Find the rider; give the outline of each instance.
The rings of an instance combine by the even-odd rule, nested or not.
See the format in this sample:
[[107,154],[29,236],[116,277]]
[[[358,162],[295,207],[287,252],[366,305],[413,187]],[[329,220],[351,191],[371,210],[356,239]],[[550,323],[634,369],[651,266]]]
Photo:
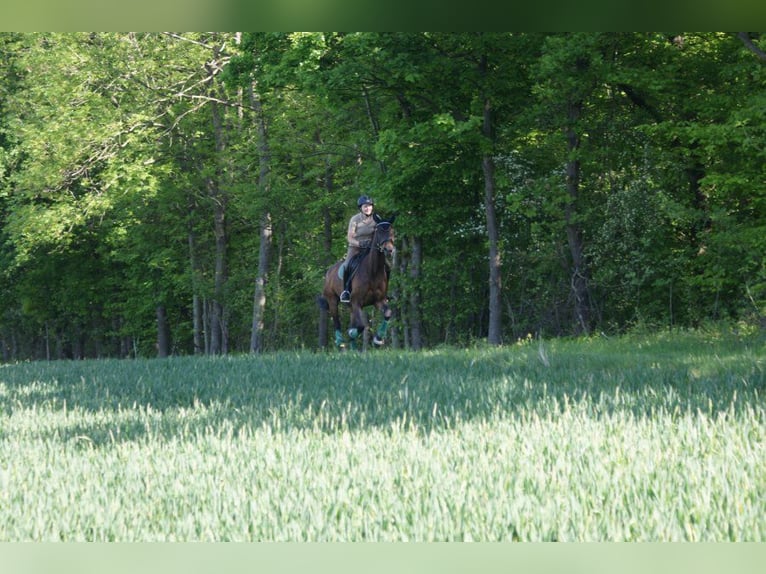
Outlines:
[[340,268],[340,274],[343,278],[344,282],[344,290],[340,296],[340,302],[345,303],[349,303],[351,286],[347,266],[351,258],[362,250],[370,247],[375,228],[379,218],[374,212],[374,202],[368,195],[361,195],[357,202],[359,212],[352,216],[349,222],[347,234],[348,246],[346,257]]

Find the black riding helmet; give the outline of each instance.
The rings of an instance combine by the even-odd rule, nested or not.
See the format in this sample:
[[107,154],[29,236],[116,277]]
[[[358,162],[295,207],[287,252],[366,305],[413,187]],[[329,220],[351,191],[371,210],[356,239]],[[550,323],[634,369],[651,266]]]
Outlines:
[[363,195],[359,197],[357,204],[359,209],[365,204],[369,204],[374,206],[374,201],[370,197],[366,195]]

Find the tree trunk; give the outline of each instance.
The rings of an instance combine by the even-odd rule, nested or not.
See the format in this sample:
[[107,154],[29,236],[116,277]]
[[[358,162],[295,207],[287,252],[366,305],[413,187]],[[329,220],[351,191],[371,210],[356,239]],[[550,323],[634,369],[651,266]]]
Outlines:
[[[397,349],[401,348],[399,325],[403,324],[401,317],[401,306],[396,304],[400,299],[401,292],[396,283],[393,286],[389,281],[388,298],[395,303],[390,306],[398,320],[394,320],[389,323],[388,332],[389,347],[393,349]],[[402,268],[401,257],[401,249],[396,249],[391,260],[391,270],[397,272]]]
[[[270,211],[266,211],[261,217],[260,226],[259,258],[254,291],[250,349],[250,353],[258,353],[263,351],[264,319],[266,300],[266,286],[267,282],[272,238],[272,220]],[[270,171],[270,150],[266,123],[260,99],[256,95],[250,85],[250,98],[252,106],[256,113],[256,120],[258,131],[259,168],[258,193],[264,197],[268,197],[270,189],[269,175]]]
[[[411,348],[410,341],[409,318],[409,305],[404,303],[406,299],[408,291],[407,285],[401,291],[397,290],[393,293],[395,301],[403,301],[398,310],[398,321],[401,326],[403,348],[407,349]],[[406,238],[402,238],[401,245],[401,249],[397,249],[396,253],[397,269],[400,276],[404,277],[408,275],[409,257]]]
[[[276,257],[274,257],[273,232],[271,242],[270,256],[271,261],[265,261],[268,268],[268,282],[275,301],[280,301],[280,291],[285,249],[286,225],[282,220],[280,227],[280,233],[277,234],[278,242],[276,253]],[[277,340],[280,326],[280,311],[281,309],[279,305],[273,305],[272,320],[270,332],[270,336],[272,340]],[[265,291],[264,293],[264,302],[265,300]]]
[[170,356],[170,331],[165,307],[162,305],[157,305],[156,309],[157,329],[157,356],[160,358],[164,358]]
[[482,133],[490,144],[487,149],[491,150],[483,155],[482,165],[484,178],[484,198],[489,248],[489,305],[488,344],[497,345],[502,344],[502,316],[501,293],[501,257],[499,247],[499,235],[495,207],[495,168],[493,158],[491,154],[493,138],[492,111],[490,100],[485,98],[484,107]]
[[[332,235],[332,220],[329,208],[325,205],[322,210],[323,230],[323,250],[324,254],[323,263],[325,268],[329,267],[331,263]],[[318,343],[319,348],[323,349],[327,346],[329,338],[328,335],[329,327],[328,329],[329,314],[327,310],[324,306],[319,306]],[[331,185],[332,179],[326,179],[325,186]]]
[[204,334],[203,317],[203,311],[202,300],[198,293],[194,293],[192,302],[193,320],[193,351],[195,355],[203,354],[205,350],[203,335]]
[[214,200],[215,261],[213,300],[211,302],[210,333],[210,354],[222,354],[226,346],[224,318],[224,301],[227,272],[226,251],[227,245],[226,222],[225,216],[226,208],[225,198],[218,188],[217,183],[209,179],[208,183],[211,196]]
[[420,237],[416,237],[411,240],[411,250],[409,264],[409,275],[411,279],[411,290],[409,300],[410,345],[413,350],[420,350],[423,345],[422,328],[421,301],[419,287],[419,283],[422,264],[422,241]]
[[250,352],[255,353],[262,352],[263,348],[264,320],[264,316],[266,300],[266,292],[267,276],[266,272],[268,265],[270,246],[272,239],[272,226],[270,213],[266,212],[261,220],[260,229],[260,239],[258,271],[255,280],[251,337]]
[[207,297],[203,297],[201,302],[202,314],[202,323],[204,343],[204,352],[206,355],[211,354],[210,325],[210,319],[211,313],[210,309],[211,305]]
[[221,185],[223,175],[221,165],[225,148],[224,130],[220,107],[218,103],[214,101],[210,103],[215,145],[215,174],[207,179],[208,195],[212,201],[214,213],[215,255],[214,287],[210,323],[210,353],[215,354],[224,354],[227,349],[225,318],[225,288],[227,280],[227,231],[226,214],[228,199]]
[[49,325],[47,320],[45,323],[45,342],[46,356],[46,360],[49,361],[51,360],[50,344],[50,340]]
[[580,139],[575,127],[576,122],[582,110],[582,102],[569,103],[568,110],[568,118],[569,122],[566,131],[569,158],[566,164],[566,186],[569,196],[569,200],[565,208],[565,215],[568,244],[571,258],[571,293],[574,301],[575,331],[579,334],[588,334],[590,330],[590,310],[586,264],[584,258],[584,246],[582,230],[576,218],[577,201],[579,197],[580,169],[580,163],[577,154],[580,144]]
[[[707,198],[702,190],[701,182],[705,175],[705,170],[699,161],[692,158],[692,164],[684,170],[688,178],[689,190],[689,194],[693,206],[697,213],[693,221],[689,234],[691,245],[696,253],[704,249],[704,239],[712,225]],[[691,148],[696,150],[696,146],[692,145]]]
[[226,323],[226,286],[228,279],[227,253],[228,247],[227,217],[228,195],[224,186],[224,156],[227,146],[223,113],[227,112],[218,102],[221,98],[219,93],[220,87],[216,82],[215,77],[221,67],[221,51],[216,45],[213,49],[213,60],[205,64],[211,79],[211,94],[215,99],[209,102],[211,113],[215,148],[214,163],[215,168],[213,175],[207,178],[208,195],[213,205],[215,244],[215,264],[213,298],[211,302],[210,331],[210,354],[226,354],[228,350],[228,329]]
[[196,254],[196,244],[194,232],[192,228],[193,217],[193,210],[190,209],[188,240],[190,269],[191,271],[193,334],[193,351],[195,355],[205,352],[203,337],[204,332],[203,317],[202,298],[200,297],[199,272]]

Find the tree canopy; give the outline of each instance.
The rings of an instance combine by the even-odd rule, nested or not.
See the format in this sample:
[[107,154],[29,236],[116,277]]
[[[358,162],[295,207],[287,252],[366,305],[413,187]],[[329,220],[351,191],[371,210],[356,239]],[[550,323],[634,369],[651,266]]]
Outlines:
[[397,213],[397,248],[390,290],[396,312],[392,344],[416,349],[443,344],[508,343],[529,335],[556,336],[622,332],[638,326],[697,326],[707,321],[731,320],[764,327],[766,313],[766,37],[760,33],[209,33],[0,33],[0,347],[2,360],[243,352],[317,347],[320,314],[316,302],[325,269],[345,253],[345,227],[360,194],[373,195],[379,213]]

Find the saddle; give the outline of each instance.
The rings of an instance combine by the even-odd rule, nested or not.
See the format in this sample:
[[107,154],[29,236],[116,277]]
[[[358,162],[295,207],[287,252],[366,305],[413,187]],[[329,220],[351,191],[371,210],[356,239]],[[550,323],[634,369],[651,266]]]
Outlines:
[[341,265],[338,270],[338,275],[342,282],[347,276],[349,283],[359,267],[361,262],[369,253],[369,249],[365,249],[354,255],[347,261],[345,266]]

